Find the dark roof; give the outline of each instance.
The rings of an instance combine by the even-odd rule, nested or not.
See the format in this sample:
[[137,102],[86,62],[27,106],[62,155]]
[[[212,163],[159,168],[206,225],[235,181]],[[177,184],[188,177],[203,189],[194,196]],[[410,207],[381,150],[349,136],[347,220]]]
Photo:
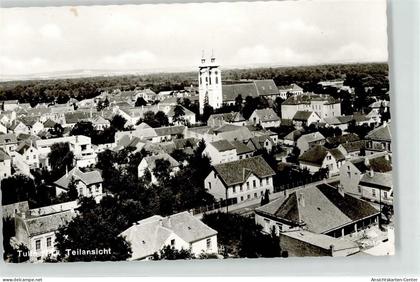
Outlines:
[[238,155],[244,154],[246,153],[250,153],[254,151],[253,149],[249,147],[245,144],[243,142],[234,140],[230,142],[236,149]]
[[343,160],[346,158],[345,157],[337,148],[333,149],[328,149],[321,145],[315,145],[306,151],[299,157],[299,161],[315,164],[321,165],[328,152],[330,152],[333,157],[337,160]]
[[339,101],[328,95],[318,94],[305,94],[303,95],[295,95],[290,97],[283,102],[282,105],[291,105],[306,104],[310,104],[312,100],[313,101],[324,101],[326,105],[327,104],[330,104],[339,103]]
[[326,141],[329,143],[334,145],[339,144],[356,141],[360,140],[360,138],[357,134],[351,133],[347,134],[345,134],[343,135],[330,137],[326,138]]
[[69,172],[53,183],[60,187],[68,190],[68,186],[72,178],[75,180],[80,180],[87,185],[89,185],[97,183],[102,183],[103,181],[101,174],[98,170],[89,171],[87,172],[83,172],[77,167],[75,167]]
[[167,127],[162,127],[154,128],[155,131],[158,136],[173,135],[183,134],[186,127],[184,126],[169,126]]
[[30,236],[34,236],[51,232],[57,231],[59,227],[66,225],[71,221],[76,214],[71,210],[66,211],[47,215],[33,218],[28,218],[24,220],[27,226],[28,230]]
[[265,160],[260,156],[255,156],[257,157],[248,158],[231,162],[215,165],[214,168],[215,171],[226,185],[229,186],[237,184],[241,184],[245,182],[251,174],[251,173],[255,175],[259,178],[263,178],[275,175],[275,173]]
[[56,122],[50,119],[48,119],[44,122],[43,126],[44,124],[44,128],[53,128],[55,126]]
[[12,158],[1,148],[0,149],[0,161],[4,161]]
[[269,80],[255,80],[254,83],[255,84],[259,95],[261,96],[270,95],[274,95],[279,94],[278,88],[277,87],[272,79],[267,79]]
[[311,111],[297,111],[293,117],[293,120],[302,121],[307,121],[310,116],[311,116],[313,112]]
[[388,124],[386,124],[374,129],[367,134],[366,139],[374,140],[387,141],[391,141],[391,134],[390,125]]
[[220,152],[222,152],[230,150],[234,150],[236,148],[233,145],[226,140],[218,140],[220,141],[216,141],[209,143],[214,147]]
[[365,142],[364,140],[360,140],[358,141],[350,142],[341,144],[341,145],[348,153],[352,152],[356,152],[362,150],[360,149],[365,148]]
[[264,109],[256,109],[253,114],[255,113],[259,118],[260,118],[261,122],[280,121],[280,119],[278,115],[276,114],[272,108],[268,108]]
[[223,85],[222,86],[222,90],[223,100],[224,102],[229,101],[234,101],[237,96],[241,95],[241,96],[244,100],[247,96],[256,97],[258,96],[257,86],[253,83],[239,83],[241,84]]
[[326,184],[322,184],[315,187],[310,187],[291,193],[287,199],[280,198],[256,209],[256,213],[276,218],[287,222],[297,226],[305,225],[307,230],[318,233],[325,233],[358,220],[375,215],[379,212],[368,203],[353,197],[346,194],[340,194],[336,188]]

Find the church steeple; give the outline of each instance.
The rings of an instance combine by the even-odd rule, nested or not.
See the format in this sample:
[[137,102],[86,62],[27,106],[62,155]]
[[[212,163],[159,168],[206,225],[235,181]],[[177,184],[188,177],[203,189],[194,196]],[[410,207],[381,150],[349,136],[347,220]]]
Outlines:
[[199,98],[200,114],[202,114],[206,104],[210,106],[214,109],[220,108],[223,103],[222,91],[221,72],[218,65],[214,54],[214,50],[212,50],[210,61],[206,62],[203,50],[202,54],[201,63],[199,66],[199,72],[198,76],[199,86]]

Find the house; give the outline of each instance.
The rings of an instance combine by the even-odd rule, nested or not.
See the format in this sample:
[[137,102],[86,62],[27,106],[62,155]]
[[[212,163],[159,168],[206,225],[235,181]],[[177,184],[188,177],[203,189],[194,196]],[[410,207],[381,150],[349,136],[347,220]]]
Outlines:
[[16,120],[10,125],[9,130],[11,131],[16,135],[23,133],[25,134],[29,134],[30,132],[30,130],[28,126],[23,123],[23,122],[19,120]]
[[278,89],[280,97],[281,98],[285,100],[288,98],[288,94],[291,95],[299,95],[303,94],[303,89],[299,86],[293,83],[294,84],[278,86]]
[[319,116],[315,112],[307,111],[297,111],[295,115],[293,117],[293,123],[296,127],[300,128],[304,126],[308,126],[313,123],[320,122],[321,120]]
[[246,145],[242,142],[238,141],[231,141],[230,144],[234,146],[236,150],[237,158],[237,159],[241,159],[248,158],[252,157],[255,150]]
[[293,119],[294,115],[299,111],[312,111],[316,112],[322,121],[325,118],[336,116],[341,116],[341,102],[328,95],[322,94],[304,94],[302,95],[295,95],[290,97],[282,103],[281,107],[282,119]]
[[180,164],[172,157],[169,154],[165,153],[161,153],[155,155],[144,157],[138,166],[138,176],[139,178],[144,176],[147,170],[148,171],[149,171],[151,175],[151,182],[154,183],[158,183],[158,181],[154,173],[154,170],[156,166],[156,161],[159,160],[165,160],[169,162],[170,174],[172,177],[179,169]]
[[206,156],[210,159],[212,165],[224,163],[234,161],[238,159],[237,153],[236,151],[236,147],[226,140],[222,139],[222,140],[211,142],[208,143],[202,154]]
[[301,155],[299,157],[300,167],[303,169],[308,169],[312,173],[318,172],[320,168],[328,169],[329,176],[337,175],[341,166],[345,159],[342,153],[337,149],[328,149],[321,145],[315,145]]
[[21,157],[24,162],[28,165],[30,169],[35,169],[39,167],[39,152],[37,148],[33,146],[32,142],[27,143],[29,142],[23,141],[25,142],[20,143],[16,150],[16,154],[17,152]]
[[360,251],[358,244],[348,239],[331,237],[323,234],[319,234],[305,230],[298,230],[296,231],[284,232],[279,235],[280,247],[282,250],[286,250],[289,257],[318,257],[322,256],[339,257],[343,257],[351,255]]
[[215,165],[213,166],[212,170],[205,179],[204,182],[205,189],[218,200],[227,200],[233,202],[241,202],[246,200],[259,198],[264,195],[266,190],[273,194],[273,176],[275,173],[265,160],[260,156],[254,156],[256,157],[247,158],[231,162]]
[[302,136],[303,132],[301,129],[297,129],[292,131],[285,136],[283,138],[283,144],[289,146],[296,146],[297,144],[297,140]]
[[41,261],[49,255],[54,257],[57,253],[55,246],[55,234],[59,228],[68,224],[76,215],[73,209],[39,216],[27,216],[26,213],[16,214],[15,219],[15,237],[11,237],[15,243],[14,245],[24,244],[29,249],[29,258],[31,262]]
[[[222,85],[222,103],[228,105],[234,105],[237,97],[240,96],[244,100],[249,96],[255,98],[260,96],[273,99],[279,95],[278,89],[273,80],[255,80],[253,81],[226,85]],[[212,108],[218,108],[217,106]]]
[[250,130],[245,126],[237,126],[229,124],[225,124],[217,128],[212,129],[207,132],[212,132],[212,137],[214,140],[218,140],[223,139],[230,141],[236,141],[234,140],[246,142],[251,138],[253,137],[253,136]]
[[0,122],[0,134],[6,134],[8,133],[8,129],[7,128],[4,124]]
[[256,109],[251,115],[249,119],[250,122],[254,125],[259,125],[263,127],[264,128],[276,127],[280,126],[280,119],[277,114],[276,114],[272,108],[267,108],[265,109]]
[[347,130],[349,125],[354,119],[352,115],[348,115],[350,116],[336,116],[328,117],[324,118],[324,121],[326,124],[328,126],[341,129],[342,131],[346,131]]
[[18,142],[16,136],[16,135],[10,133],[8,134],[0,134],[0,148],[2,148],[7,154],[12,155],[16,149],[18,144]]
[[311,133],[302,135],[298,138],[296,142],[296,146],[300,149],[300,153],[302,154],[306,151],[312,147],[316,145],[324,145],[325,143],[325,137],[319,132],[315,132]]
[[326,138],[326,143],[331,147],[336,147],[340,145],[341,144],[349,143],[357,141],[360,141],[360,137],[357,134],[353,133],[347,133],[349,134],[344,134],[336,136],[331,136]]
[[213,114],[209,116],[208,120],[207,121],[207,125],[213,127],[219,127],[225,124],[231,124],[240,126],[244,126],[247,122],[247,120],[243,117],[241,113],[237,112],[231,112],[229,113]]
[[262,136],[257,136],[250,138],[246,144],[249,147],[253,150],[256,151],[264,149],[268,152],[271,152],[275,144],[271,137],[267,135],[260,135]]
[[18,108],[19,106],[19,101],[17,100],[2,100],[4,101],[0,101],[1,105],[1,110],[4,111],[12,111]]
[[341,144],[337,147],[338,151],[339,149],[343,155],[347,158],[352,158],[360,156],[363,151],[364,149],[365,151],[365,141],[363,140],[359,140],[357,141],[349,142]]
[[372,169],[363,175],[359,183],[359,191],[361,191],[361,197],[368,200],[382,204],[393,205],[393,196],[394,192],[393,189],[392,176],[392,172],[376,172]]
[[347,194],[342,189],[338,189],[328,184],[322,184],[315,186],[310,186],[293,192],[285,198],[281,197],[255,209],[255,222],[263,227],[263,232],[270,234],[273,230],[278,234],[304,230],[313,233],[326,235],[332,237],[338,238],[357,233],[373,225],[377,224],[380,212],[369,203]]
[[54,183],[56,190],[56,194],[67,193],[69,190],[69,186],[72,181],[74,181],[79,197],[92,197],[99,201],[103,193],[102,186],[103,180],[101,174],[98,170],[84,171],[86,172],[81,171],[77,166],[72,169],[56,181]]
[[192,255],[198,257],[203,254],[218,254],[217,236],[217,232],[186,211],[165,217],[157,215],[136,222],[130,227],[120,234],[131,246],[132,254],[130,260],[147,260],[166,246],[170,246],[178,250],[190,250]]
[[89,119],[88,121],[90,121],[95,129],[98,130],[103,130],[106,128],[110,127],[110,121],[99,115],[96,115],[96,116]]
[[355,195],[360,197],[362,192],[359,186],[359,183],[362,177],[369,171],[384,173],[392,171],[392,162],[389,154],[385,152],[378,153],[362,157],[346,160],[343,164],[340,169],[340,184],[343,188],[345,192],[350,194]]
[[0,181],[5,178],[7,178],[11,176],[11,158],[1,147],[0,150]]
[[382,125],[374,129],[367,134],[365,138],[366,140],[366,154],[372,154],[376,152],[386,151],[390,153],[392,152],[391,143],[391,132],[390,123],[388,123],[384,122]]

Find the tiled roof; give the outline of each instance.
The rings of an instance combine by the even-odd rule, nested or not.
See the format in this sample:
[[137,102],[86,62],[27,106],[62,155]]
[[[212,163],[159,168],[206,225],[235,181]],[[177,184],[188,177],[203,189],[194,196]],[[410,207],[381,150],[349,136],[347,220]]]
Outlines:
[[154,128],[155,131],[158,136],[175,135],[179,134],[183,134],[186,128],[185,126],[170,126],[166,127],[162,127]]
[[392,181],[392,173],[390,172],[383,173],[381,172],[373,172],[373,176],[370,175],[370,173],[365,173],[361,179],[359,183],[360,185],[379,188],[378,187],[378,186],[382,188],[380,189],[385,189],[389,190],[393,186]]
[[305,242],[311,245],[316,246],[325,250],[330,250],[331,246],[334,246],[334,250],[357,249],[358,247],[357,243],[346,239],[340,238],[336,238],[334,237],[307,231],[305,230],[300,230],[298,231],[283,232],[282,235],[287,236],[299,241]]
[[238,141],[233,141],[229,142],[236,148],[236,151],[238,155],[249,153],[253,152],[254,150],[249,147],[242,142]]
[[154,254],[160,250],[171,234],[175,234],[187,243],[191,243],[217,235],[217,231],[211,228],[187,212],[183,212],[166,217],[163,217],[156,215],[140,221],[120,234],[131,244],[132,254],[132,259],[141,259]]
[[173,157],[166,153],[161,153],[159,154],[145,157],[144,159],[148,165],[148,167],[149,171],[153,171],[156,165],[156,160],[161,159],[168,161],[169,161],[170,165],[170,168],[178,167],[179,165],[179,164]]
[[17,143],[17,139],[15,135],[13,134],[0,134],[0,145],[3,144],[10,144]]
[[244,183],[252,173],[259,178],[263,178],[268,177],[275,175],[275,173],[265,160],[260,156],[255,156],[257,157],[248,158],[231,162],[215,165],[214,168],[216,172],[227,186]]
[[260,118],[261,122],[279,121],[280,119],[277,114],[276,114],[272,108],[267,108],[265,109],[257,109],[253,112]]
[[222,139],[223,140],[215,141],[210,143],[217,151],[222,152],[230,150],[234,150],[236,148],[233,145],[226,140]]
[[241,84],[223,85],[222,84],[222,88],[223,102],[231,101],[235,101],[236,97],[240,95],[244,100],[247,96],[256,97],[258,96],[258,91],[255,84],[253,83],[239,83]]
[[340,145],[349,153],[359,151],[363,148],[365,148],[365,141],[363,140],[358,140],[360,141],[347,142]]
[[277,87],[272,79],[268,79],[266,80],[255,80],[254,83],[260,96],[273,95],[279,94],[278,88]]
[[296,141],[298,139],[302,136],[302,131],[300,130],[294,130],[288,134],[284,137],[285,140]]
[[335,100],[335,99],[328,95],[316,94],[305,94],[303,95],[295,95],[290,97],[283,102],[282,105],[291,105],[306,104],[310,104],[312,100],[313,101],[324,101],[325,104],[330,104],[339,103],[339,101]]
[[375,215],[379,212],[368,203],[353,197],[346,194],[342,195],[333,186],[322,184],[315,187],[309,187],[292,193],[286,200],[280,199],[275,200],[266,205],[256,209],[256,213],[267,214],[297,225],[304,225],[308,231],[319,233],[324,233],[334,229],[361,219],[366,217]]
[[86,172],[82,172],[78,167],[73,168],[73,169],[56,181],[53,183],[62,188],[67,189],[71,179],[73,178],[75,180],[80,180],[87,185],[89,185],[97,183],[102,183],[103,181],[102,177],[99,171],[97,170],[90,171]]
[[59,227],[66,225],[77,215],[71,210],[67,211],[61,212],[47,215],[33,218],[28,218],[24,220],[27,226],[28,230],[30,236],[34,236],[51,232],[57,231]]
[[293,120],[302,121],[307,121],[310,116],[311,116],[313,112],[311,111],[297,111],[293,117]]
[[299,137],[299,141],[303,141],[309,143],[324,140],[325,138],[321,133],[317,131],[317,132],[310,133],[302,135]]
[[55,126],[56,122],[50,119],[47,119],[44,123],[44,128],[53,128]]
[[0,161],[4,161],[12,158],[1,148],[0,149]]
[[371,131],[366,135],[366,139],[374,140],[387,141],[391,141],[391,134],[390,123],[379,126],[381,127],[376,128]]
[[360,139],[360,138],[357,134],[351,133],[347,134],[344,134],[344,135],[328,137],[326,140],[328,143],[333,144],[341,144],[350,142],[359,141]]

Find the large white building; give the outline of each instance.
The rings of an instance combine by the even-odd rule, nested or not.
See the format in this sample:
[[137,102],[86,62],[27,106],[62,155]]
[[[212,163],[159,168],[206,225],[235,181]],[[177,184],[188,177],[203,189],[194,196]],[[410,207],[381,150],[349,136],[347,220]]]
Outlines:
[[329,95],[317,94],[304,94],[302,95],[296,95],[289,97],[286,101],[282,103],[281,107],[281,111],[282,119],[292,119],[298,111],[309,111],[317,113],[321,119],[333,117],[337,116],[341,116],[341,105],[340,101],[336,100]]
[[199,104],[200,114],[202,114],[204,110],[204,106],[208,105],[216,109],[221,107],[223,103],[222,87],[221,72],[214,56],[212,55],[209,63],[203,56],[199,68],[198,80],[199,82]]

